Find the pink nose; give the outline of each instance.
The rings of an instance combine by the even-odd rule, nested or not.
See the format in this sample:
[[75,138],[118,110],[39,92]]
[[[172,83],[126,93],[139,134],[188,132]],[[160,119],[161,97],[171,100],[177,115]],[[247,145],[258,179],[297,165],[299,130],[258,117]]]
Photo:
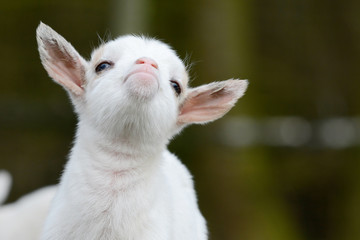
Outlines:
[[155,68],[156,69],[158,69],[158,64],[152,59],[147,57],[143,57],[138,59],[134,62],[137,64],[142,64],[149,65]]

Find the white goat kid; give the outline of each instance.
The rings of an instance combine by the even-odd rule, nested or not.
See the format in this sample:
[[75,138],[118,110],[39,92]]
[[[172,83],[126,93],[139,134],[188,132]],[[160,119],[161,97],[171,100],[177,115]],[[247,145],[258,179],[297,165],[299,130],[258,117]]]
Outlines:
[[198,240],[207,239],[207,230],[205,221],[199,210],[191,176],[189,172],[176,157],[167,150],[168,141],[185,126],[192,123],[205,123],[222,117],[245,92],[247,85],[246,80],[231,80],[213,83],[192,89],[188,88],[188,74],[183,63],[169,46],[157,40],[134,36],[123,36],[104,44],[93,52],[90,61],[84,60],[70,43],[42,22],[37,29],[37,37],[41,60],[49,75],[68,91],[79,120],[76,139],[45,225],[42,240],[67,239],[85,240],[97,239],[146,240]]

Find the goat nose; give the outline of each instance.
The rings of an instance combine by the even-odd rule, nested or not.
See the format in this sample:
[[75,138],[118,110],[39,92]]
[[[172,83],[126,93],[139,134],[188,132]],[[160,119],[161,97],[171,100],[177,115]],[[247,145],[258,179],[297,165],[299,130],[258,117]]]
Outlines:
[[143,57],[138,59],[134,62],[137,64],[143,64],[150,65],[156,69],[158,69],[158,64],[155,62],[156,61],[152,59],[147,57]]

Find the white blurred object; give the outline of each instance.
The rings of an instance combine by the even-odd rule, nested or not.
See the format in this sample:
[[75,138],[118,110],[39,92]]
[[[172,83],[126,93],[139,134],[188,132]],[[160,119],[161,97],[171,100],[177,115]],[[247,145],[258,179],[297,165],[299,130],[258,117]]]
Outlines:
[[261,119],[256,119],[248,117],[232,117],[223,121],[218,133],[219,139],[222,144],[232,147],[247,147],[263,145],[278,147],[302,147],[307,146],[324,148],[341,149],[360,145],[360,117],[347,117],[327,118],[320,121],[310,121],[302,117],[296,116],[284,116],[280,117],[273,117]]
[[0,207],[0,240],[35,240],[39,239],[42,227],[46,217],[51,202],[57,190],[57,186],[49,186],[40,189],[24,196],[15,202],[10,204],[4,205]]
[[250,118],[242,117],[243,118],[236,117],[232,117],[227,119],[221,127],[220,133],[219,135],[222,142],[227,145],[235,147],[241,146],[243,147],[252,145],[256,143],[258,136],[258,124]]
[[355,145],[356,135],[356,127],[354,123],[351,119],[345,118],[335,118],[331,119],[328,119],[323,122],[320,127],[319,132],[319,136],[323,144],[328,147],[333,148],[343,148]]
[[11,176],[8,172],[4,170],[0,170],[0,205],[4,203],[9,193],[12,181]]
[[312,133],[311,127],[309,123],[304,119],[299,117],[292,116],[288,117],[271,118],[265,121],[264,126],[264,137],[262,141],[263,142],[268,145],[281,146],[286,146],[295,147],[304,145],[308,143],[311,137]]

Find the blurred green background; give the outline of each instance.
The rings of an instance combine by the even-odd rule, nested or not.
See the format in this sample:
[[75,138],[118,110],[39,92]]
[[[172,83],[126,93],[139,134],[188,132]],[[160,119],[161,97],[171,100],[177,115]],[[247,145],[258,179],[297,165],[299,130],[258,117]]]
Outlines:
[[71,146],[76,122],[70,103],[64,90],[52,82],[40,64],[35,37],[35,30],[40,21],[49,25],[71,42],[84,57],[88,58],[92,49],[99,44],[99,36],[106,39],[127,33],[141,33],[161,39],[173,46],[182,58],[189,56],[192,67],[192,86],[234,77],[250,80],[250,85],[246,94],[226,117],[206,126],[190,126],[168,146],[181,158],[194,175],[201,210],[207,219],[211,240],[360,240],[360,234],[360,80],[360,2],[353,0],[314,1],[306,0],[270,0],[266,1],[224,0],[175,1],[157,0],[106,0],[100,1],[78,0],[46,1],[17,0],[2,2],[0,8],[0,63],[1,69],[0,92],[0,168],[10,170],[14,180],[9,202],[37,188],[57,182]]

